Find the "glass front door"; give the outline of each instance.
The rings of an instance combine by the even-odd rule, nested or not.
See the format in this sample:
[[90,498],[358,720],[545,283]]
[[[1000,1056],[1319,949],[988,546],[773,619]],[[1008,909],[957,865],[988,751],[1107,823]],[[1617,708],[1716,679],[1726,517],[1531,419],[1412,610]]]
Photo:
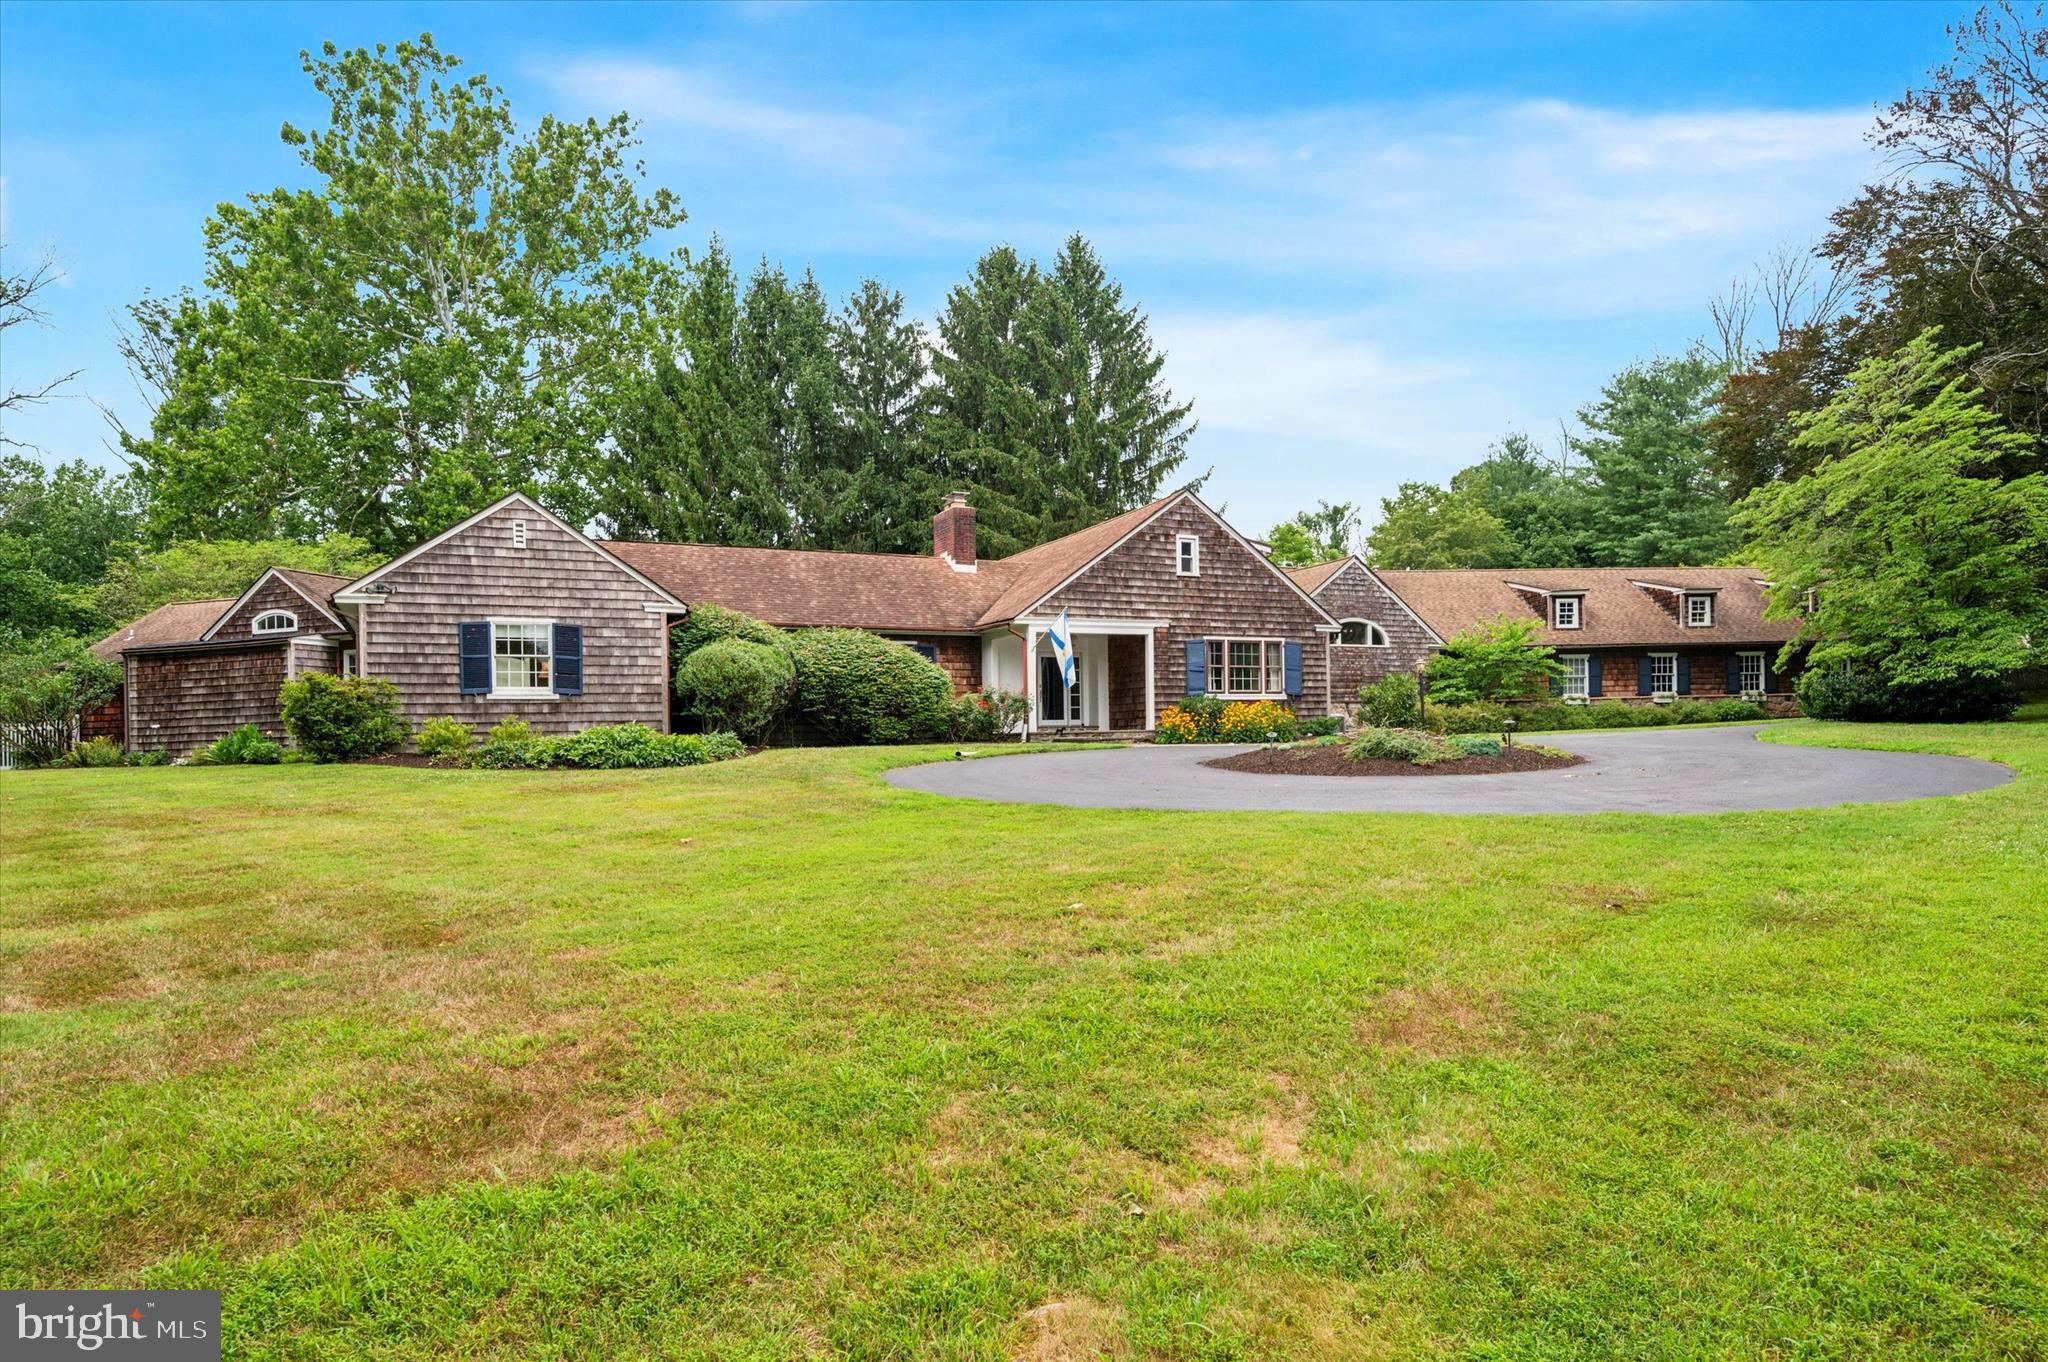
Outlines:
[[1071,687],[1063,686],[1060,660],[1051,656],[1041,656],[1039,660],[1038,697],[1038,721],[1044,724],[1078,724],[1082,722],[1082,703],[1081,696],[1082,660],[1075,657],[1075,684]]

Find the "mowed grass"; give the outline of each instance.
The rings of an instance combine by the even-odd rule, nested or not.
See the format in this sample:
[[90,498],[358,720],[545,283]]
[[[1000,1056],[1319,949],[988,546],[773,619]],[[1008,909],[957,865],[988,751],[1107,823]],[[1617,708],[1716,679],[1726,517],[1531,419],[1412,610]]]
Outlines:
[[85,771],[0,777],[0,1286],[220,1287],[233,1358],[714,1358],[2039,1357],[2048,1346],[2048,721],[1914,729],[1781,725],[1771,740],[1912,747],[2009,761],[2015,783],[1955,800],[1693,819],[1171,814],[978,805],[892,790],[877,773],[938,751],[779,751],[718,767],[645,773],[475,773],[356,767]]

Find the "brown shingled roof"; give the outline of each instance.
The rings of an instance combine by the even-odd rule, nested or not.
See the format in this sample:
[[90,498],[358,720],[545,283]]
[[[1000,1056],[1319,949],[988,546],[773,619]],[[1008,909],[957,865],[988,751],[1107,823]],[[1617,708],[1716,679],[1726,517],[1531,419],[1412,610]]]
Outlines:
[[1290,578],[1305,591],[1312,594],[1353,560],[1349,555],[1313,565],[1283,569]]
[[[1764,595],[1758,571],[1750,568],[1658,568],[1380,570],[1375,574],[1435,631],[1447,639],[1499,615],[1545,620],[1538,642],[1560,647],[1782,643],[1796,632],[1797,620],[1763,619]],[[1715,623],[1706,627],[1685,628],[1657,596],[1636,583],[1716,591]],[[1543,591],[1584,592],[1583,628],[1571,630],[1550,629],[1542,611],[1515,588],[1519,585]]]
[[981,559],[975,572],[961,572],[940,558],[917,554],[856,553],[604,540],[602,546],[681,600],[719,604],[777,625],[793,627],[830,625],[902,632],[973,632],[1011,621],[1174,499],[1167,497],[1054,541],[999,560]]
[[172,602],[157,608],[91,646],[91,651],[108,660],[117,660],[125,648],[195,640],[216,622],[235,598],[212,599]]

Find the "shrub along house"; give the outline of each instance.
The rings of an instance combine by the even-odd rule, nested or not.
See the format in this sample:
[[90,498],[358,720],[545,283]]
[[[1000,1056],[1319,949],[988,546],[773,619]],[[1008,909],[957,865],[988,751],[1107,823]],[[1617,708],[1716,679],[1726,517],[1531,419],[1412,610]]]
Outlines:
[[[514,716],[549,734],[625,722],[672,727],[669,631],[695,603],[714,603],[783,627],[852,626],[903,642],[945,669],[957,692],[1000,688],[1028,696],[1030,732],[1150,732],[1163,709],[1191,695],[1286,702],[1306,716],[1349,709],[1361,684],[1413,666],[1451,636],[1499,613],[1535,613],[1570,667],[1569,691],[1587,696],[1782,692],[1770,658],[1792,626],[1763,621],[1760,585],[1745,570],[1375,573],[1355,558],[1284,572],[1191,492],[1182,491],[1000,561],[977,556],[974,508],[956,493],[934,516],[932,554],[878,554],[593,540],[517,493],[356,580],[273,568],[238,599],[167,605],[95,646],[125,667],[118,728],[129,748],[187,752],[246,722],[276,735],[279,685],[308,670],[382,676],[396,683],[408,725],[450,714],[480,730]],[[1073,686],[1065,685],[1047,632],[1064,612],[1078,663]]]

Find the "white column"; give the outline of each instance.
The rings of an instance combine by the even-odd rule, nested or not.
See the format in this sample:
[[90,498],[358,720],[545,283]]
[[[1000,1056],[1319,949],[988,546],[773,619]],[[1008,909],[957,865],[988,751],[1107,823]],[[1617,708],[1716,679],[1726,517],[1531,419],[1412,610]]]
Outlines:
[[1144,659],[1145,681],[1146,729],[1156,728],[1157,714],[1155,692],[1156,679],[1155,648],[1157,629],[1147,628],[1145,635]]
[[1028,737],[1037,729],[1036,663],[1037,659],[1036,648],[1040,631],[1035,627],[1027,626],[1025,637],[1023,665],[1023,692],[1028,702],[1024,736]]

